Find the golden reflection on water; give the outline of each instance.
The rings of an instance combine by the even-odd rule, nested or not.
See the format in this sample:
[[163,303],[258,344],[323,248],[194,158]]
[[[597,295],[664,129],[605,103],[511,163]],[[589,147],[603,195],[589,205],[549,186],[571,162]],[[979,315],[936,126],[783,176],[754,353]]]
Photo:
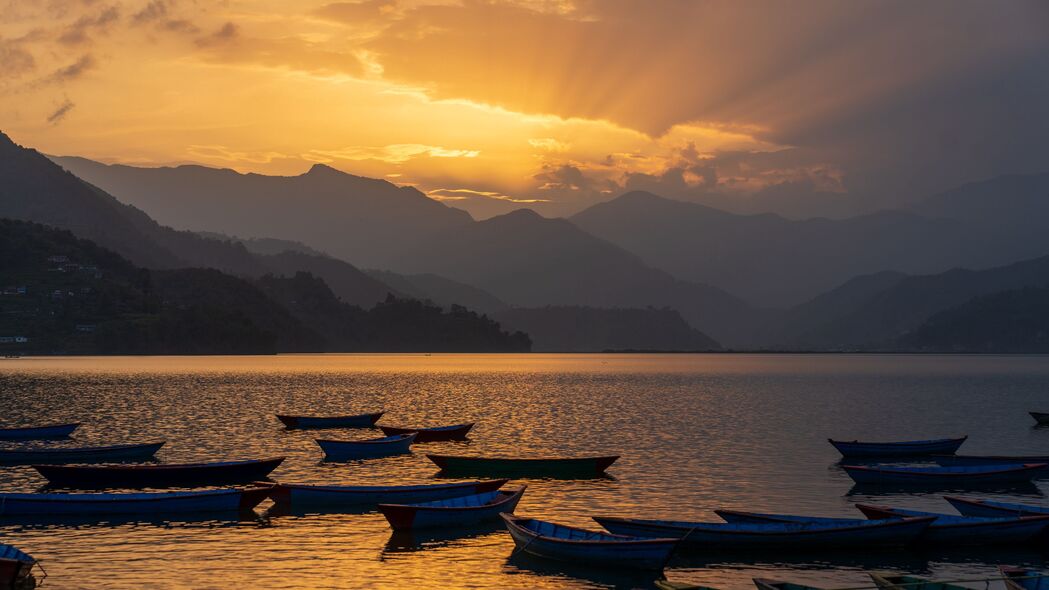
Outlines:
[[[1044,357],[972,357],[817,355],[284,355],[273,357],[95,357],[4,360],[0,365],[0,392],[7,424],[76,420],[85,424],[67,446],[168,439],[158,458],[170,462],[288,455],[273,478],[294,482],[389,484],[438,482],[425,452],[569,455],[622,453],[606,480],[531,481],[518,513],[596,528],[588,517],[599,513],[716,521],[709,511],[717,507],[854,516],[853,502],[870,501],[941,510],[946,507],[936,495],[846,496],[851,483],[835,465],[836,455],[824,441],[828,436],[890,438],[970,434],[966,452],[1043,453],[1049,446],[1049,430],[1031,428],[1025,412],[1042,403],[1049,366]],[[44,560],[51,588],[651,588],[652,575],[597,570],[514,555],[512,540],[498,527],[449,534],[392,535],[379,513],[269,516],[263,504],[256,519],[148,523],[0,525],[3,539]],[[1045,566],[1043,556],[1013,551],[1007,555],[984,553],[849,555],[690,555],[672,561],[667,577],[728,588],[750,588],[752,576],[776,577],[826,586],[866,584],[863,569],[874,567],[927,575],[984,576],[1001,560]],[[417,445],[412,455],[346,464],[322,463],[311,431],[284,432],[272,413],[354,413],[386,409],[385,424],[414,426],[477,422],[469,442]],[[29,492],[43,483],[30,467],[0,467],[0,490]],[[322,434],[334,438],[377,436],[378,431],[333,431]],[[1004,495],[1042,503],[1039,488]]]

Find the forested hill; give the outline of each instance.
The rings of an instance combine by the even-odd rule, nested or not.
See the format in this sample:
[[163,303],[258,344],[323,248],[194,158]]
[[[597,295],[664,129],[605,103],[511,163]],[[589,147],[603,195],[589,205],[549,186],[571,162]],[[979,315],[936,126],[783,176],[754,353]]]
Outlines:
[[[71,233],[29,222],[0,219],[0,352],[26,354],[256,354],[317,351],[528,351],[531,343],[525,334],[508,334],[493,321],[458,307],[448,312],[426,304],[390,298],[369,310],[338,301],[322,280],[305,273],[288,280],[267,276],[255,281],[235,277],[213,269],[148,270],[135,265],[119,255]],[[302,311],[312,296],[321,303],[308,314]]]

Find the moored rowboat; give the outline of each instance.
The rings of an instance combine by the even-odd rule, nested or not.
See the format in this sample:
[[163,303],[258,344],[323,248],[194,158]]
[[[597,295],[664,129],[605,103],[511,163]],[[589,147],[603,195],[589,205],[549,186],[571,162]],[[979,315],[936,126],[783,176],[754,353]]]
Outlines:
[[285,458],[278,457],[269,459],[205,463],[147,465],[109,465],[99,466],[77,465],[32,465],[52,486],[87,489],[117,487],[183,487],[245,483],[266,478]]
[[931,516],[937,519],[918,537],[921,543],[929,545],[967,545],[1018,544],[1030,541],[1043,532],[1049,524],[1049,514],[1040,516],[973,517],[944,514],[862,504],[856,504],[857,508],[869,518],[877,519]]
[[385,426],[378,427],[388,436],[417,433],[416,442],[421,443],[465,439],[467,435],[474,425],[474,423],[462,424],[438,427],[424,428],[404,428]]
[[905,575],[897,575],[885,573],[874,573],[872,572],[868,574],[879,590],[970,590],[967,587],[943,582],[938,582],[918,577]]
[[504,490],[414,504],[379,504],[377,509],[384,514],[394,531],[442,527],[459,527],[478,524],[492,520],[498,520],[500,513],[513,513],[523,494],[526,486],[513,490]]
[[966,516],[985,517],[1020,516],[1026,516],[1049,515],[1049,507],[1024,504],[1010,503],[989,500],[971,499],[949,496],[944,497],[957,511]]
[[33,557],[11,545],[0,544],[0,590],[31,588],[36,586],[31,578],[32,570],[37,561]]
[[383,457],[406,453],[410,452],[410,447],[416,437],[415,433],[391,436],[381,438],[353,441],[343,441],[319,439],[314,440],[321,448],[325,454],[325,460],[336,461],[371,458]]
[[620,457],[617,456],[563,458],[513,458],[458,456],[429,454],[426,456],[444,472],[480,474],[497,476],[536,477],[597,477],[603,474],[607,468]]
[[915,486],[974,485],[1009,482],[1019,482],[1030,481],[1039,471],[1048,467],[1043,462],[1034,464],[1005,464],[939,467],[906,467],[845,465],[841,467],[857,484],[868,485],[911,485]]
[[1007,590],[1049,590],[1049,576],[1040,571],[1026,568],[1006,566],[999,566],[999,570],[1005,583]]
[[165,444],[164,440],[152,443],[73,448],[8,449],[0,449],[0,463],[12,464],[17,463],[56,464],[65,463],[82,463],[108,461],[137,461],[150,459]]
[[418,503],[483,493],[497,490],[508,482],[507,478],[494,480],[441,484],[389,486],[340,486],[280,483],[273,485],[270,494],[276,505],[286,509],[326,508],[330,509],[375,506],[381,503],[396,504]]
[[79,422],[66,424],[32,427],[0,428],[0,439],[37,439],[58,438],[67,437],[80,426]]
[[967,437],[893,442],[878,442],[844,441],[831,439],[827,439],[845,458],[870,457],[892,457],[919,456],[935,454],[952,454],[966,441]]
[[193,512],[211,512],[249,510],[264,500],[271,491],[266,487],[253,487],[244,489],[237,488],[178,492],[119,493],[0,493],[0,517],[45,516],[80,516],[126,514],[163,514]]
[[[931,457],[939,464],[945,466],[974,465],[1009,464],[1049,463],[1049,455],[1007,456],[1009,455],[935,455]],[[1049,471],[1048,470],[1040,475],[1046,475]]]
[[1030,415],[1035,419],[1038,424],[1043,425],[1049,425],[1049,413],[1037,412],[1029,412]]
[[608,532],[639,537],[665,537],[681,539],[683,545],[721,549],[739,549],[817,547],[829,549],[893,547],[905,545],[917,538],[934,519],[930,517],[897,519],[880,521],[831,519],[827,521],[804,522],[722,523],[634,519],[615,517],[593,517]]
[[642,569],[661,570],[677,546],[677,540],[668,538],[641,538],[604,533],[506,514],[501,515],[519,551],[539,557],[563,561],[615,567],[629,567]]
[[372,428],[384,412],[357,415],[337,416],[301,416],[276,414],[276,417],[284,424],[287,429],[313,429],[336,428]]

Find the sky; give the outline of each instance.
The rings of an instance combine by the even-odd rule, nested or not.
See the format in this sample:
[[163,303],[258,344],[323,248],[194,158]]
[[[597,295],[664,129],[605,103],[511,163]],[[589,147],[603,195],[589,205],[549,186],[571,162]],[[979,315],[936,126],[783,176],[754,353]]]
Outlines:
[[141,165],[196,164],[291,176],[321,162],[344,171],[406,184],[481,218],[528,206],[547,216],[567,215],[635,188],[742,211],[770,210],[809,216],[900,206],[940,190],[1001,174],[1049,171],[1049,3],[1043,1],[895,0],[805,1],[739,0],[367,0],[350,2],[251,0],[0,0],[0,132],[46,153]]

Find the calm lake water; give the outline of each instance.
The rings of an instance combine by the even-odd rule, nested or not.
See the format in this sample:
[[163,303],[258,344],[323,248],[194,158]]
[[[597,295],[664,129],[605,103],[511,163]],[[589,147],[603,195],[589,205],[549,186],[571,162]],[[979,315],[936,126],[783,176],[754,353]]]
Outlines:
[[[440,482],[425,452],[564,455],[622,454],[606,479],[575,481],[531,480],[517,513],[596,529],[591,514],[718,521],[710,511],[718,507],[859,517],[852,503],[871,502],[950,512],[938,494],[856,494],[826,437],[893,439],[970,435],[963,453],[1049,454],[1049,428],[1035,428],[1026,411],[1049,408],[1049,358],[1040,356],[664,355],[292,355],[272,357],[181,357],[21,359],[0,361],[2,424],[83,421],[74,439],[48,445],[112,444],[166,439],[158,459],[173,462],[288,456],[272,478],[291,482],[380,484]],[[0,542],[15,544],[43,561],[49,588],[651,588],[653,578],[514,557],[512,539],[498,526],[451,536],[393,536],[380,513],[267,516],[268,501],[253,519],[30,526],[0,524]],[[1031,550],[738,555],[711,552],[674,559],[666,577],[724,588],[752,588],[751,577],[762,576],[826,586],[869,586],[864,569],[894,570],[946,579],[992,577],[999,562],[1048,568],[1045,552]],[[386,410],[383,424],[412,426],[477,422],[468,442],[419,445],[411,456],[326,465],[310,431],[284,431],[272,413],[342,414]],[[30,467],[2,467],[0,491],[33,491],[44,483]],[[1046,503],[1043,485],[972,495]],[[324,431],[330,438],[379,436],[378,430]]]

